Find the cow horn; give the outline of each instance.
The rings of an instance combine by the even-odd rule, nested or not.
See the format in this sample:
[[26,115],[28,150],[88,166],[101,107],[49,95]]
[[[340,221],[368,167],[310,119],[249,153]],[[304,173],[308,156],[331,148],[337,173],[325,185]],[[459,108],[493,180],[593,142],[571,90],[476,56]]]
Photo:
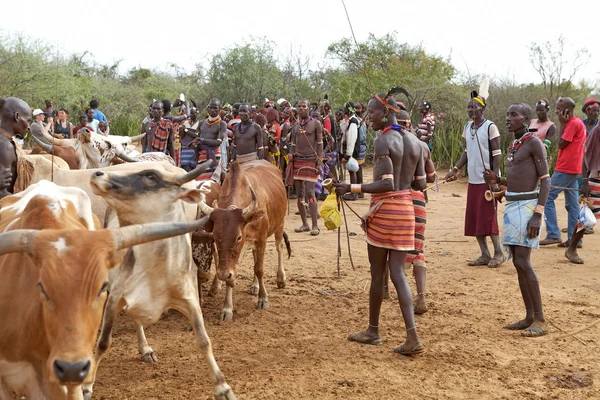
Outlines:
[[146,133],[142,133],[142,134],[135,136],[131,137],[130,139],[131,143],[137,142],[142,140],[146,135]]
[[130,157],[122,151],[119,147],[115,147],[115,153],[117,156],[118,157],[124,161],[129,162],[136,162],[138,161]]
[[74,147],[73,145],[74,145],[73,141],[68,141],[71,139],[62,139],[56,138],[52,136],[42,129],[42,134],[44,138],[44,139],[53,144],[56,145],[63,147],[71,146]]
[[20,229],[1,233],[0,236],[0,255],[11,253],[18,253],[25,252],[32,255],[32,242],[39,231],[34,229]]
[[201,212],[207,216],[209,216],[214,210],[215,209],[208,205],[207,205],[205,201],[203,200],[198,203],[198,207],[199,207]]
[[251,186],[249,186],[249,188],[251,192],[252,198],[252,202],[248,206],[243,209],[242,213],[243,219],[247,220],[252,216],[257,209],[258,208],[258,204],[255,192]]
[[115,229],[111,229],[115,243],[116,250],[120,250],[141,244],[153,241],[181,235],[197,230],[205,224],[210,218],[206,216],[196,221],[184,223],[151,223],[140,225],[133,225]]
[[193,180],[199,176],[211,166],[213,162],[212,160],[208,160],[198,165],[195,169],[184,174],[180,175],[175,178],[175,182],[180,185],[188,182]]
[[50,154],[52,154],[53,150],[53,146],[52,144],[48,144],[42,141],[34,135],[32,135],[33,138],[37,145],[41,148],[46,152]]

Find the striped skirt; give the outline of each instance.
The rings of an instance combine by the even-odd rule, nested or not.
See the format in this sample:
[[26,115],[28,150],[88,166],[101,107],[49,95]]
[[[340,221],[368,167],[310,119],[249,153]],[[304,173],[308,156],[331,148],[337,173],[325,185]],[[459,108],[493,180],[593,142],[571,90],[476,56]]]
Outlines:
[[590,196],[590,200],[594,203],[589,207],[596,217],[596,219],[600,219],[600,177],[595,178],[589,178]]
[[211,159],[216,162],[214,167],[209,168],[203,172],[200,176],[195,179],[198,181],[205,181],[213,178],[213,174],[215,171],[216,167],[220,162],[221,156],[220,152],[220,148],[214,148],[216,149],[208,148],[202,148],[198,150],[198,164]]
[[317,167],[316,156],[305,156],[295,155],[292,160],[293,172],[293,180],[301,180],[316,183],[319,177]]
[[414,208],[415,222],[414,245],[415,249],[407,254],[406,260],[406,264],[411,264],[418,260],[423,263],[425,262],[424,253],[424,245],[426,222],[426,206],[424,193],[420,191],[411,191],[412,200]]
[[399,251],[403,251],[407,252],[415,249],[415,212],[411,194],[411,190],[406,190],[389,192],[371,195],[371,207],[364,219],[366,224],[366,239],[368,244],[376,247]]

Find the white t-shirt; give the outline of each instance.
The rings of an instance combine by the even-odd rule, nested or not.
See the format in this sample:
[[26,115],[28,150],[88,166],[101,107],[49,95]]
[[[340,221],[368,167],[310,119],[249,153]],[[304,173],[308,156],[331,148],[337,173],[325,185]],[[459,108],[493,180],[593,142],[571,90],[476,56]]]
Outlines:
[[469,183],[474,184],[481,184],[485,183],[484,176],[485,169],[491,169],[490,162],[490,156],[489,141],[500,136],[497,126],[492,121],[486,120],[476,131],[472,121],[466,124],[463,133],[463,137],[466,141],[466,146],[468,162],[467,165]]
[[98,133],[98,128],[99,122],[97,119],[93,119],[93,121],[91,122],[88,121],[86,125],[86,126],[91,128],[96,133]]

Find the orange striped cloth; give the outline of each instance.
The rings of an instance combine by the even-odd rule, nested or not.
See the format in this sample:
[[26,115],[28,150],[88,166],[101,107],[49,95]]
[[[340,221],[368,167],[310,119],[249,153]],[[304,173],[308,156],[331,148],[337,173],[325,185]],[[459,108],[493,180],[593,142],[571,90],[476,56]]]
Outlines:
[[398,251],[410,251],[415,249],[415,213],[410,189],[405,190],[389,192],[371,195],[371,207],[369,211],[365,216],[367,243],[373,246]]
[[425,262],[424,253],[424,245],[426,222],[426,207],[425,196],[423,192],[411,190],[412,202],[413,202],[415,218],[414,250],[409,252],[406,258],[406,264],[412,264],[417,260],[423,263]]
[[589,207],[596,217],[596,219],[600,219],[600,178],[589,178],[590,196],[590,200],[594,203]]

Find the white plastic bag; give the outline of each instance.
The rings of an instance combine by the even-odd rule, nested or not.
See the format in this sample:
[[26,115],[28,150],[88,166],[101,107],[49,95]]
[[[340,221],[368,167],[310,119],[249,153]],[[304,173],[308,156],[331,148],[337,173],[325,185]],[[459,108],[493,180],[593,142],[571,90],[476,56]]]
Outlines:
[[356,159],[352,157],[350,157],[346,164],[346,169],[351,172],[357,172],[359,169],[359,165]]
[[587,205],[588,204],[583,204],[583,205],[580,210],[578,223],[584,228],[591,228],[595,226],[597,222],[595,215]]

